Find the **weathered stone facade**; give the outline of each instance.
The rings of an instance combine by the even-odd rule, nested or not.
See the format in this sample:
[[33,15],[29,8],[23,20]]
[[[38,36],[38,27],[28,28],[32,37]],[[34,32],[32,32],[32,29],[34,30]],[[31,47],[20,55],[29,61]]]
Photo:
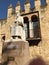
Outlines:
[[[47,6],[46,6],[42,8],[40,6],[40,1],[38,0],[36,1],[35,2],[35,9],[32,11],[39,11],[40,24],[41,34],[41,40],[37,46],[35,45],[36,46],[31,46],[29,47],[30,53],[30,59],[33,59],[38,57],[38,56],[43,58],[43,60],[47,62],[48,65],[49,65],[49,0],[45,0],[47,1]],[[14,25],[14,21],[16,17],[15,13],[14,15],[13,13],[12,15],[13,9],[11,6],[8,8],[7,19],[5,20],[0,20],[0,50],[1,48],[0,52],[0,56],[2,52],[2,36],[5,35],[6,36],[6,40],[10,39],[10,26],[13,25]],[[31,12],[30,11],[30,5],[31,4],[27,3],[25,5],[25,11],[23,12],[20,13],[22,14]],[[16,10],[20,11],[20,7],[19,4],[16,8]]]

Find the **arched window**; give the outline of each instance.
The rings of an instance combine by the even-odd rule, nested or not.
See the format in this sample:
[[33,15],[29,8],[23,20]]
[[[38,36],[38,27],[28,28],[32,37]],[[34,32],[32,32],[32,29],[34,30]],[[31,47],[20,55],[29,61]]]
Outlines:
[[30,37],[29,36],[29,21],[28,17],[24,17],[24,26],[26,38]]
[[40,28],[39,23],[39,19],[37,15],[32,15],[31,17],[32,29],[32,33],[33,33],[32,37],[34,38],[38,38],[39,36],[39,32]]

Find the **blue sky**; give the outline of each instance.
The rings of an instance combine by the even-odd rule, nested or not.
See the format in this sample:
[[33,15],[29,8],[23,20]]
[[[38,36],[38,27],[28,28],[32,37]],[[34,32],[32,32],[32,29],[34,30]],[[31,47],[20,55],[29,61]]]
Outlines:
[[[17,2],[19,1],[17,0],[0,0],[0,19],[5,19],[7,15],[7,10],[9,5],[12,3],[13,7],[15,7]],[[23,0],[21,0],[21,1],[22,1]]]
[[[9,5],[12,4],[13,6],[14,7],[15,7],[17,2],[20,1],[21,9],[24,10],[24,2],[27,0],[0,0],[0,19],[5,19],[7,16],[7,10]],[[33,9],[35,5],[34,1],[35,2],[34,0],[30,0],[31,9],[32,7]],[[46,0],[40,0],[41,2],[41,4],[42,6],[46,4]]]

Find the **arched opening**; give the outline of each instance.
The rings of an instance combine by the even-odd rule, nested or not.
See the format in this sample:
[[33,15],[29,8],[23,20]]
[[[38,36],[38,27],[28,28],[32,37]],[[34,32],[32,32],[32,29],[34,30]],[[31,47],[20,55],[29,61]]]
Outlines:
[[24,26],[26,38],[30,37],[29,36],[29,18],[28,17],[24,17]]
[[39,30],[40,32],[39,20],[38,16],[36,15],[32,15],[31,18],[32,25],[33,37],[35,38],[39,38],[40,37]]
[[29,19],[28,17],[24,17],[24,23],[28,23]]
[[39,20],[38,16],[36,15],[32,15],[31,18],[32,21],[35,22]]

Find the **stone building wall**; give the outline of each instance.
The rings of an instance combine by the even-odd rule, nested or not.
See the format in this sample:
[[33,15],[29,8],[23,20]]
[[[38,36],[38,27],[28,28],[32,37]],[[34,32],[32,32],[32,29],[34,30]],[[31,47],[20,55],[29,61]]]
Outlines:
[[[44,8],[43,9],[41,8],[37,6],[37,9],[35,9],[39,11],[40,22],[41,34],[42,39],[39,44],[38,46],[31,46],[30,49],[30,53],[31,59],[34,58],[39,57],[37,56],[41,56],[44,60],[45,61],[47,61],[48,65],[49,65],[49,8],[48,10],[49,4],[48,5],[49,1],[47,0],[47,6]],[[35,5],[40,5],[36,2],[37,4]],[[41,11],[43,10],[44,12]],[[38,2],[39,2],[39,1],[38,0]]]
[[0,61],[1,63],[2,55],[2,49],[3,43],[2,42],[2,38],[5,34],[6,30],[5,32],[6,28],[5,30],[6,26],[6,20],[0,20]]
[[[40,24],[41,32],[41,36],[42,40],[40,42],[38,46],[31,46],[29,47],[30,53],[30,59],[33,59],[39,56],[43,58],[43,59],[49,63],[49,0],[45,0],[47,1],[47,6],[45,8],[41,8],[40,5],[40,1],[38,0],[36,1],[35,2],[35,9],[32,11],[39,11]],[[8,9],[7,18],[7,22],[6,20],[5,25],[4,23],[2,29],[1,28],[0,31],[2,30],[2,33],[1,31],[0,34],[3,33],[3,35],[5,31],[6,39],[7,41],[10,37],[10,26],[13,25],[14,25],[14,21],[16,18],[16,14],[11,14],[13,10],[12,6],[11,8],[10,6]],[[21,12],[21,14],[25,13],[29,13],[30,11],[30,4],[28,3],[26,4],[25,5],[25,11],[23,12]],[[20,6],[18,5],[15,9],[15,10],[19,10],[20,12]],[[0,37],[1,39],[1,34]],[[3,29],[4,29],[4,30],[3,31]],[[0,44],[1,44],[1,43],[0,42]]]

